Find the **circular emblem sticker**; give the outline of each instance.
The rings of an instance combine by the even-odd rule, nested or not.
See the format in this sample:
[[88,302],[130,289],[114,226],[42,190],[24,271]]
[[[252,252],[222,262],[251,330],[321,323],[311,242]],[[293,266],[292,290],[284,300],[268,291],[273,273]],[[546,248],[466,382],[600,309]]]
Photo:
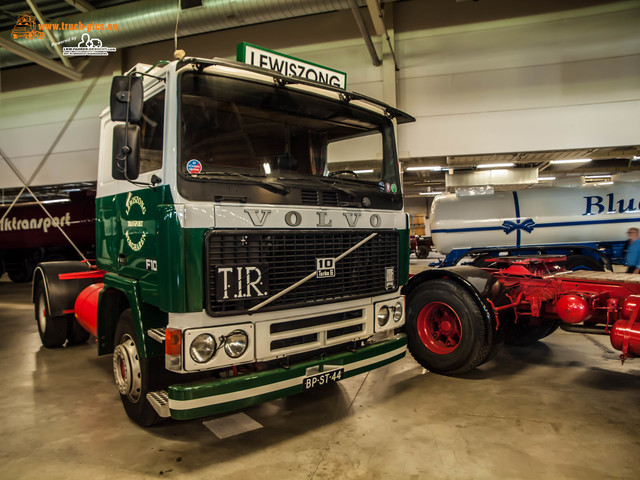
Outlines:
[[144,216],[146,213],[146,208],[144,202],[140,196],[132,196],[127,199],[125,213],[128,218],[124,231],[127,243],[132,250],[136,252],[140,251],[145,243],[146,233],[144,226]]
[[396,193],[397,191],[397,186],[394,182],[392,185],[391,183],[391,191],[392,193]]
[[194,175],[192,174],[197,174],[201,172],[202,170],[202,163],[195,159],[191,159],[187,164],[186,168],[188,173]]
[[385,183],[385,192],[387,193],[391,193],[391,184],[389,183]]

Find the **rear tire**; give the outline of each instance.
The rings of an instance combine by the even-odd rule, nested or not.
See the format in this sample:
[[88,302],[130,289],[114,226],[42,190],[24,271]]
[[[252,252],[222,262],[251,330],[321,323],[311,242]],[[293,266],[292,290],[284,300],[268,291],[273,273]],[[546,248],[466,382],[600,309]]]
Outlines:
[[416,257],[420,259],[424,259],[428,258],[429,253],[429,249],[424,245],[419,245],[416,250]]
[[90,333],[83,328],[74,317],[73,315],[70,315],[67,320],[67,337],[69,344],[75,345],[79,344],[86,343],[90,336]]
[[498,264],[497,260],[498,256],[497,254],[483,254],[473,259],[472,265],[479,268],[497,268],[497,264]]
[[559,327],[560,321],[558,320],[553,320],[544,322],[537,325],[529,323],[532,321],[531,316],[522,316],[517,323],[514,324],[509,328],[505,342],[509,345],[516,346],[528,346],[550,335]]
[[565,269],[569,271],[585,270],[598,271],[604,271],[605,269],[603,265],[592,258],[584,255],[572,255],[567,258],[565,265]]
[[24,257],[26,258],[22,258],[17,269],[12,268],[7,270],[8,275],[12,282],[17,283],[24,283],[32,281],[33,275],[35,269],[35,265],[34,261],[30,258]]
[[48,300],[43,282],[39,281],[37,288],[35,307],[35,317],[42,345],[48,348],[53,348],[60,347],[65,343],[67,336],[67,318],[63,316],[61,317],[54,317],[50,315]]
[[143,359],[140,355],[140,350],[134,325],[131,309],[126,309],[121,315],[115,332],[114,343],[113,366],[115,379],[125,411],[132,420],[141,426],[147,427],[157,423],[162,420],[146,398],[147,393],[154,390],[156,374],[150,366],[150,359]]
[[447,375],[460,375],[474,368],[489,359],[491,353],[496,354],[499,349],[499,344],[487,341],[490,326],[475,300],[465,288],[449,280],[432,280],[416,287],[409,296],[408,301],[406,331],[407,329],[409,351],[417,362],[431,372]]

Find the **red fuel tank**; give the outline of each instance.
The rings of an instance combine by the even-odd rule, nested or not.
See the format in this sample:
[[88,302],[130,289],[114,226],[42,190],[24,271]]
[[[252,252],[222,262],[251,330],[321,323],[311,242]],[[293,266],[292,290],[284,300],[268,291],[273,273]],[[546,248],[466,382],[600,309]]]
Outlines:
[[80,325],[94,336],[97,336],[97,312],[99,295],[104,286],[104,283],[95,283],[85,288],[77,297],[74,308],[76,317]]

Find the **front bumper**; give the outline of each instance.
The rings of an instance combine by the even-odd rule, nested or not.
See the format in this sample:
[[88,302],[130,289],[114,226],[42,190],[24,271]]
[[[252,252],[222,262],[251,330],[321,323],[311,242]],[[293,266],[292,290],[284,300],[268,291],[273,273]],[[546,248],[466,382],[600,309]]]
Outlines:
[[406,353],[406,335],[398,334],[388,340],[351,351],[335,354],[324,358],[291,365],[287,368],[281,367],[263,372],[254,373],[216,380],[173,385],[168,388],[168,406],[169,414],[173,419],[186,420],[241,409],[253,405],[298,393],[304,390],[303,382],[309,371],[314,371],[314,367],[337,366],[344,368],[343,378],[348,378],[389,364],[404,357]]

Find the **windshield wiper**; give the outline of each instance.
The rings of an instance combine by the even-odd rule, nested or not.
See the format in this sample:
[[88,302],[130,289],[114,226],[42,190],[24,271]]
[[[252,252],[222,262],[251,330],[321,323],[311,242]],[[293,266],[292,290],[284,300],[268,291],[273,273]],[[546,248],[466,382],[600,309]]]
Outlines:
[[333,189],[352,197],[356,197],[358,195],[356,193],[348,189],[335,185],[334,181],[336,178],[321,177],[313,176],[306,176],[304,177],[277,177],[282,180],[307,181],[321,185],[330,187]]
[[266,177],[254,177],[234,172],[209,172],[202,174],[194,175],[200,178],[229,177],[241,178],[272,192],[284,195],[288,194],[291,190],[286,186],[279,183],[267,181]]
[[380,189],[384,191],[384,186],[382,186],[377,182],[356,178],[337,176],[331,176],[329,177],[318,177],[320,178],[324,178],[328,180],[336,181],[344,181],[361,185],[372,186],[376,188]]

